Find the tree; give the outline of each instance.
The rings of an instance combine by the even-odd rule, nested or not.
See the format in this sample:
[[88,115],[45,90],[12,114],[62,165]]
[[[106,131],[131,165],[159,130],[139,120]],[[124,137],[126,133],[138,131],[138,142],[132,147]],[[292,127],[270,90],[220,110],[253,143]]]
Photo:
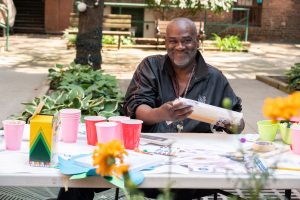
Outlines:
[[229,11],[233,5],[234,2],[237,2],[237,0],[146,0],[147,4],[151,6],[152,7],[160,8],[173,7],[177,7],[183,9],[188,9],[194,13],[197,11],[202,9],[214,11],[214,12]]
[[84,0],[85,4],[87,5],[87,9],[83,12],[80,12],[79,16],[79,20],[78,33],[76,43],[76,57],[74,61],[78,64],[89,65],[94,69],[101,69],[102,58],[101,54],[102,44],[102,21],[103,17],[104,1],[100,0]]

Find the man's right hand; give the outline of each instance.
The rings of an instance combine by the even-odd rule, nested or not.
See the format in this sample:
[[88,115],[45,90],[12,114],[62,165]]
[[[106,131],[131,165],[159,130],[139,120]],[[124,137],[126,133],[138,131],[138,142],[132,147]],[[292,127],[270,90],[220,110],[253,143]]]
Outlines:
[[169,102],[165,103],[159,107],[157,108],[151,108],[150,106],[143,104],[139,106],[138,107],[136,111],[136,118],[142,120],[143,120],[144,124],[150,125],[158,123],[165,121],[179,121],[183,120],[189,116],[193,111],[193,107],[189,105],[185,105],[183,102],[179,102],[175,101],[176,102]]
[[172,102],[168,102],[162,105],[158,108],[158,112],[162,118],[162,121],[179,121],[183,120],[189,116],[193,111],[193,110],[192,106],[184,104],[183,102],[174,101]]

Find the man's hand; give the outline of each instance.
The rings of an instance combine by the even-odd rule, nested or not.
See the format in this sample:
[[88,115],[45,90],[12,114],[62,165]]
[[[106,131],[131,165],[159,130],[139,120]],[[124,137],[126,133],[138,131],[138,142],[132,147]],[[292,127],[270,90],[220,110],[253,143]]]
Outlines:
[[183,120],[189,116],[193,111],[193,110],[192,106],[184,104],[183,102],[178,102],[178,101],[176,102],[168,102],[162,105],[158,108],[158,113],[159,111],[162,120],[165,121],[179,121]]
[[240,125],[234,124],[230,124],[232,123],[227,120],[219,120],[216,124],[216,126],[223,127],[225,132],[229,133],[230,134],[237,134],[241,133],[241,132],[244,128],[244,120],[242,119],[240,123],[238,124]]

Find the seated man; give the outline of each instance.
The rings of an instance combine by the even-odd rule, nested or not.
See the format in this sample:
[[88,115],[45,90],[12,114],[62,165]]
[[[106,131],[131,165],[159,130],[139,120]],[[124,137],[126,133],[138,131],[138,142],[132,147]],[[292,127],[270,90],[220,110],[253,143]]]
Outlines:
[[[213,125],[187,118],[192,112],[192,107],[186,106],[182,103],[172,103],[177,97],[183,97],[216,106],[221,107],[224,98],[229,98],[231,101],[232,110],[240,112],[242,110],[241,99],[235,95],[225,76],[217,69],[206,63],[198,50],[199,46],[199,36],[197,33],[195,24],[190,20],[186,18],[176,18],[169,23],[166,30],[165,44],[167,51],[167,55],[156,55],[145,58],[139,65],[134,74],[125,96],[124,109],[124,114],[133,118],[144,120],[142,132],[157,132],[161,133],[166,132],[196,132],[207,133],[212,132]],[[178,189],[172,191],[175,195],[175,199],[191,199],[210,194],[215,192],[215,190],[206,190]],[[224,131],[228,133],[240,133],[244,128],[244,121],[242,120],[239,126],[233,132],[230,122],[218,123],[217,130]],[[158,189],[142,189],[147,197],[156,198],[159,193]],[[171,121],[174,123],[167,123]]]
[[[183,129],[182,132],[212,132],[210,124],[186,118],[192,111],[192,107],[185,106],[181,103],[172,104],[172,101],[179,97],[183,97],[216,106],[221,107],[224,98],[229,98],[232,103],[232,110],[240,112],[242,110],[241,103],[241,99],[235,95],[225,76],[217,69],[206,63],[198,50],[199,46],[199,36],[197,33],[195,24],[190,20],[186,18],[177,18],[170,22],[166,30],[165,44],[167,51],[167,55],[156,55],[145,58],[140,64],[135,72],[127,91],[125,98],[124,111],[126,115],[132,118],[136,118],[144,121],[143,125],[142,132],[178,132],[178,128]],[[225,123],[223,128],[221,127],[217,130],[223,130],[229,133],[233,133],[229,128],[231,124]],[[236,132],[239,133],[244,129],[244,123],[242,120]],[[170,124],[166,122],[174,121]]]

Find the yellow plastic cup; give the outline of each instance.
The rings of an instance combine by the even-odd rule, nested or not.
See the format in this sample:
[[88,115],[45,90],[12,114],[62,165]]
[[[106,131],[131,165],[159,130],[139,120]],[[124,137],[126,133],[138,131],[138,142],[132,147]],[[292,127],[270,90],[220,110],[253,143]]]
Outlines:
[[261,141],[273,141],[275,140],[278,128],[278,123],[274,123],[270,120],[262,120],[257,122],[258,127],[258,131],[260,138]]

